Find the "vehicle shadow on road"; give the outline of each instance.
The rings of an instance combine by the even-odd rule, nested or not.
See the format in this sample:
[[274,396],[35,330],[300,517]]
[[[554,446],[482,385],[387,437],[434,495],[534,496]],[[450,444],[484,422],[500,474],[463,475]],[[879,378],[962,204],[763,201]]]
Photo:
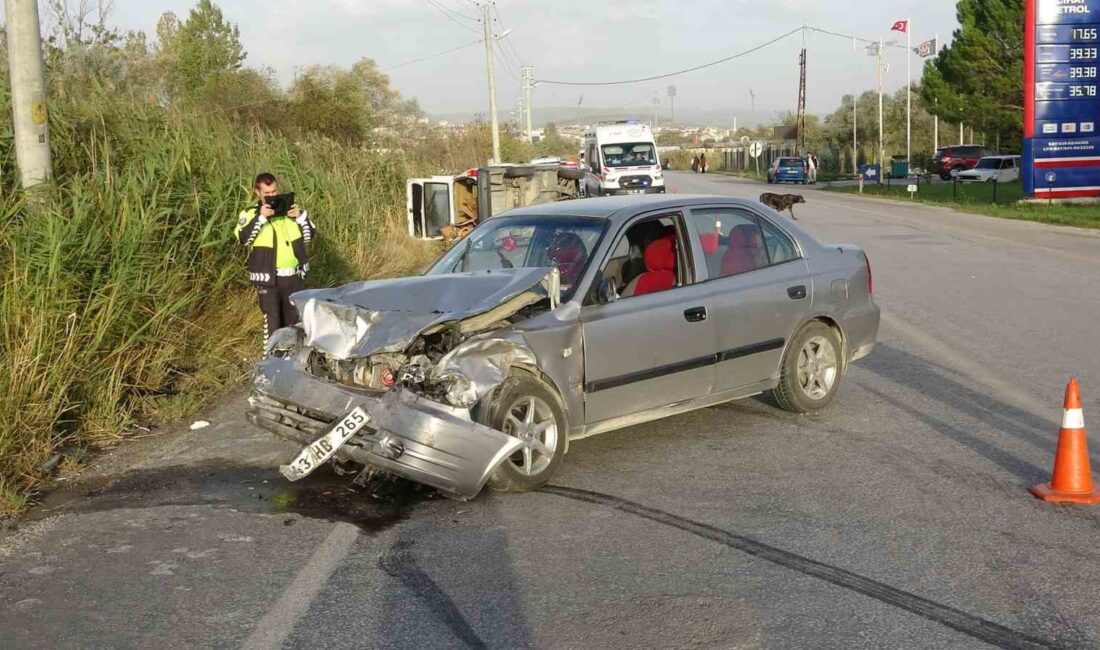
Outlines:
[[[388,647],[422,648],[431,647],[460,647],[479,648],[496,647],[525,648],[534,647],[533,635],[527,621],[526,600],[520,578],[513,565],[514,559],[506,530],[508,525],[498,510],[498,502],[492,498],[483,498],[459,508],[458,512],[476,511],[477,528],[450,525],[434,517],[425,517],[402,530],[399,539],[379,556],[378,567],[402,586],[385,590],[384,621],[420,621],[417,625],[403,627],[402,633],[384,638]],[[444,502],[437,507],[454,524],[454,505]]]
[[[1045,453],[1053,453],[1057,424],[983,393],[949,376],[946,370],[908,352],[886,345],[879,345],[873,355],[860,362],[861,368],[938,402],[951,411],[964,415],[1027,444]],[[964,445],[1021,479],[1029,481],[1040,480],[1047,476],[1047,471],[997,446],[977,433],[966,431],[949,422],[950,418],[940,418],[873,387],[867,386],[868,390],[896,408],[905,412],[958,443]]]

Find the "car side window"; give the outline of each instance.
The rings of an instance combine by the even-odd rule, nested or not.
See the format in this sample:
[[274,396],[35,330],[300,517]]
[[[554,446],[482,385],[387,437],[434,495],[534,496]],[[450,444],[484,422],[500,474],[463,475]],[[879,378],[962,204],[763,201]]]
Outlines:
[[605,278],[614,285],[621,299],[672,289],[690,282],[685,270],[689,267],[681,241],[683,228],[679,227],[680,215],[668,215],[660,217],[648,218],[631,225],[616,243],[602,272]]
[[703,252],[710,278],[728,277],[766,267],[770,262],[763,232],[755,215],[747,210],[735,208],[704,208],[691,210],[692,219],[700,240],[700,247]]
[[763,234],[766,248],[771,265],[779,264],[799,258],[798,250],[793,241],[788,235],[765,218],[758,218]]

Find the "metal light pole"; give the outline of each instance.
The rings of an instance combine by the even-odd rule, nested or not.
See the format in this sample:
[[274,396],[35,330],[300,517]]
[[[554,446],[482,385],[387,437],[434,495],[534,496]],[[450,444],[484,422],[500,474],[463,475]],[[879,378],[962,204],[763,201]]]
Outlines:
[[858,104],[858,99],[856,77],[856,58],[857,42],[855,38],[852,39],[853,51],[853,160],[853,174],[858,174],[858,131],[857,126],[858,114],[857,110]]
[[48,120],[38,6],[37,0],[6,0],[7,36],[16,154],[22,187],[27,188],[49,179],[51,175],[51,157],[49,145]]
[[879,95],[878,106],[878,133],[880,176],[885,165],[884,156],[883,125],[883,69],[882,54],[884,46],[884,40],[881,36],[877,53],[878,83],[878,91]]
[[497,113],[497,105],[495,89],[495,80],[493,60],[493,39],[491,34],[490,5],[488,1],[481,3],[484,43],[485,43],[487,67],[492,144],[492,163],[501,163],[499,127]]
[[908,166],[912,165],[911,154],[911,99],[912,95],[911,80],[911,62],[912,54],[911,39],[912,29],[911,18],[906,18],[906,52],[907,72],[906,134],[906,161]]
[[667,91],[668,96],[670,100],[670,124],[675,123],[674,101],[677,94],[676,86],[668,86]]

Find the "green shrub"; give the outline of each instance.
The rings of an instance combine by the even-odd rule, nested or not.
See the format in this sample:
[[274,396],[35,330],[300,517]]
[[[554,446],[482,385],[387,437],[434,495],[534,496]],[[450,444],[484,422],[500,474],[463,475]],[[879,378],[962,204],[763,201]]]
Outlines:
[[313,137],[294,142],[261,129],[243,130],[221,116],[104,94],[59,99],[50,106],[55,182],[26,193],[13,190],[14,170],[11,140],[0,138],[3,194],[0,198],[0,418],[0,514],[16,509],[41,478],[36,468],[62,445],[100,446],[124,436],[139,421],[181,415],[204,398],[240,380],[258,349],[261,335],[254,291],[245,283],[244,252],[233,236],[236,213],[250,201],[250,181],[258,171],[270,170],[280,178],[281,190],[294,190],[319,226],[310,285],[404,273],[432,252],[404,237],[404,182],[410,163],[398,154],[383,155]]

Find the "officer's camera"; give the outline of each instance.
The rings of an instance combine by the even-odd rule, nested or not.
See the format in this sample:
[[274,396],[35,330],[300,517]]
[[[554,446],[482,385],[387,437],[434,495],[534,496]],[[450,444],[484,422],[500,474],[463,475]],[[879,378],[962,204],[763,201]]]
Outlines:
[[264,197],[264,203],[274,211],[274,216],[286,216],[295,202],[295,192],[287,193]]

